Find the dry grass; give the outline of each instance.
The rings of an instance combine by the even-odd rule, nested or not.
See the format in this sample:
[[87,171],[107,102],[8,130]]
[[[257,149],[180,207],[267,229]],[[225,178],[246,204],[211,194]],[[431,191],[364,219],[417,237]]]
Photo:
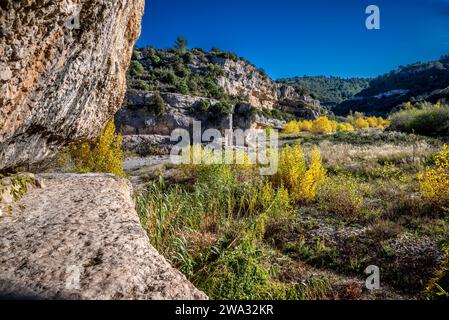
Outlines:
[[322,141],[319,146],[325,165],[330,169],[337,172],[344,171],[355,173],[359,172],[363,173],[373,171],[380,168],[385,165],[390,164],[400,167],[404,169],[411,170],[416,172],[423,168],[426,161],[438,150],[425,142],[420,142],[415,144],[401,145],[392,144],[374,145],[361,145],[361,146],[342,143],[343,144],[333,144],[328,141]]

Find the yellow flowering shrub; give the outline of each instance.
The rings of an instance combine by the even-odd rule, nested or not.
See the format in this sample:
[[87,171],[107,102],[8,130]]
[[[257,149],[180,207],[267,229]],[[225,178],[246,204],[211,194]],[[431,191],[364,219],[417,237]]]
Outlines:
[[310,132],[313,124],[314,123],[310,120],[309,120],[298,121],[299,129],[302,132]]
[[365,119],[367,120],[365,121],[367,121],[370,128],[377,128],[379,124],[378,119],[375,117],[369,117]]
[[309,120],[304,120],[302,121],[291,121],[287,123],[284,127],[282,132],[288,134],[297,134],[301,132],[307,132],[311,131],[312,126],[313,122]]
[[282,131],[283,133],[288,134],[298,134],[300,131],[299,123],[296,121],[289,121],[284,127]]
[[91,143],[83,143],[80,145],[71,147],[70,152],[71,156],[75,163],[76,172],[85,173],[92,172],[109,173],[119,176],[124,176],[123,162],[124,158],[122,148],[122,138],[121,134],[116,134],[116,129],[113,119],[106,126],[95,142]]
[[328,134],[336,131],[336,124],[334,121],[330,120],[325,116],[321,116],[323,117],[320,117],[314,121],[311,130],[311,132],[315,134]]
[[272,178],[274,185],[281,187],[285,187],[289,192],[291,200],[295,202],[301,201],[308,202],[314,200],[316,195],[317,189],[324,180],[326,176],[326,172],[322,164],[322,160],[320,152],[316,147],[312,150],[309,168],[307,168],[305,154],[303,149],[298,144],[292,147],[288,146],[281,151],[279,157],[279,161],[278,172]]
[[320,152],[317,147],[314,147],[311,154],[311,159],[309,168],[306,172],[303,179],[300,184],[299,195],[300,199],[305,202],[309,202],[314,200],[316,196],[318,188],[322,185],[326,178],[326,171],[322,163],[322,158]]
[[337,131],[340,132],[351,132],[355,130],[353,126],[349,123],[338,123],[337,127]]
[[330,120],[331,128],[332,128],[332,132],[337,132],[338,123],[336,121]]
[[366,121],[363,117],[359,117],[355,119],[353,124],[355,128],[360,129],[365,129],[369,128],[369,124],[367,120]]
[[336,121],[330,119],[326,116],[322,116],[315,120],[291,121],[286,124],[283,129],[283,133],[290,134],[297,134],[301,132],[310,132],[316,134],[328,134],[336,132],[350,132],[361,129],[374,128],[384,129],[390,125],[390,121],[382,118],[383,117],[371,117],[365,118],[362,114],[358,113],[355,117],[348,116],[349,123],[339,123]]
[[281,150],[279,156],[278,170],[276,174],[272,178],[272,179],[276,186],[282,186],[286,188],[290,191],[291,196],[295,201],[299,199],[299,195],[298,192],[300,183],[305,174],[307,169],[306,165],[305,154],[302,148],[298,145],[294,145],[293,147],[288,146]]
[[427,168],[426,171],[419,174],[420,193],[425,200],[443,209],[448,209],[449,205],[449,147],[445,144],[442,151],[435,156],[435,168]]
[[378,117],[377,119],[378,123],[378,127],[381,128],[385,128],[389,126],[390,126],[391,122],[390,120],[382,118],[383,117]]

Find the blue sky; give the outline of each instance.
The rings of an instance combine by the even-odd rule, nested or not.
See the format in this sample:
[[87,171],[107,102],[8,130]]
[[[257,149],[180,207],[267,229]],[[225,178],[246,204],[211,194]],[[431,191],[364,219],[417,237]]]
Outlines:
[[[276,0],[147,0],[141,38],[137,41],[139,46],[150,45],[157,48],[171,48],[178,34],[188,39],[190,47],[200,47],[208,50],[213,47],[235,52],[262,68],[273,78],[308,75],[323,75],[371,77],[387,72],[399,66],[419,61],[434,60],[449,52],[449,0]],[[367,30],[365,26],[366,15],[365,8],[372,4],[378,5],[381,11],[381,30]]]

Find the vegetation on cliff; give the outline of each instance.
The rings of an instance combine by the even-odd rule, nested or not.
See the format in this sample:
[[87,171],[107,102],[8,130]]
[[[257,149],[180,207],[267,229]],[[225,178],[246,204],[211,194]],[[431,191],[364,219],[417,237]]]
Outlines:
[[233,55],[215,49],[210,52],[206,52],[201,49],[194,49],[190,50],[186,49],[187,41],[181,37],[176,43],[174,48],[165,50],[148,47],[140,49],[135,47],[130,68],[128,72],[128,88],[147,91],[172,92],[221,100],[229,98],[224,91],[216,82],[216,78],[223,74],[223,70],[219,65],[215,64],[211,61],[213,57],[220,57],[226,55]]

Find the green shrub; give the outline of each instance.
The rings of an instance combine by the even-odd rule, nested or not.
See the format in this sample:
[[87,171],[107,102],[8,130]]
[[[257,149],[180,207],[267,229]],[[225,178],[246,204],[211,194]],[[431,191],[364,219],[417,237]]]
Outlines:
[[178,77],[179,76],[181,78],[185,78],[189,76],[190,74],[190,69],[185,66],[182,62],[181,62],[174,64],[174,71]]
[[155,55],[151,55],[150,58],[151,59],[153,63],[158,64],[161,62],[161,58],[159,56]]
[[179,79],[175,74],[173,70],[169,69],[163,69],[161,72],[160,77],[162,81],[170,85],[175,86],[178,84]]
[[293,284],[282,283],[273,279],[268,270],[264,267],[265,253],[261,250],[256,249],[251,243],[243,242],[234,249],[225,251],[217,260],[207,266],[197,275],[195,283],[197,287],[205,291],[211,299],[220,300],[291,300],[314,299],[323,299],[326,295],[328,291],[328,283],[326,279],[322,278],[310,278],[299,284],[291,283]]
[[131,62],[130,71],[131,75],[139,77],[140,76],[142,76],[145,70],[143,66],[138,61],[134,60]]
[[184,79],[182,80],[180,80],[177,85],[177,90],[178,88],[179,92],[185,95],[188,95],[190,92],[189,86],[188,85]]
[[179,54],[183,54],[185,53],[187,49],[188,41],[184,38],[182,36],[178,36],[176,41],[175,44],[175,51]]
[[209,109],[211,106],[211,104],[209,100],[201,100],[199,104],[199,108],[200,112],[205,112],[209,111]]
[[155,92],[154,95],[153,99],[153,103],[151,106],[151,110],[155,115],[160,117],[161,116],[164,114],[165,108],[165,102],[159,92]]
[[147,92],[151,90],[151,89],[150,85],[146,82],[142,80],[138,80],[137,83],[138,90],[139,89],[144,91],[148,91]]
[[400,111],[391,116],[391,130],[434,137],[442,137],[449,136],[449,105],[434,105],[426,104],[421,109],[415,108]]
[[213,107],[219,112],[219,113],[227,115],[232,113],[232,104],[229,100],[225,99],[221,99],[219,103]]
[[222,98],[224,94],[223,89],[215,83],[215,81],[211,78],[207,78],[204,83],[204,89],[205,87],[207,97],[208,97],[216,99],[222,99]]
[[321,208],[326,211],[343,217],[353,217],[359,214],[363,206],[363,195],[360,191],[360,185],[356,179],[349,175],[342,175],[330,178],[329,178],[322,185],[318,193],[318,202]]

